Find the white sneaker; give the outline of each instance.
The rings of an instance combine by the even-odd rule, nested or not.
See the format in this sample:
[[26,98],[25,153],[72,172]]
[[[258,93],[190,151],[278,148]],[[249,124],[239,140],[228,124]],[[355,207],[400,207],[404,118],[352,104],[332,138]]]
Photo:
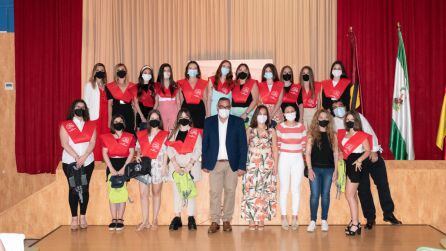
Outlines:
[[311,221],[307,228],[307,232],[314,232],[316,228],[316,223],[315,221]]
[[328,222],[326,220],[322,220],[321,229],[323,231],[327,232],[329,228]]

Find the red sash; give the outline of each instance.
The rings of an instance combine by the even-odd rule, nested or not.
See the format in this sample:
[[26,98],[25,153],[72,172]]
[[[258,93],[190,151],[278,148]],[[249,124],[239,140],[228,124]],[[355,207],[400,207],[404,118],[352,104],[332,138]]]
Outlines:
[[[217,91],[225,94],[226,96],[230,92],[232,88],[231,89],[231,84],[226,81],[224,82],[219,82],[217,86]],[[209,77],[209,78],[214,85],[215,81],[215,76],[211,76],[213,77]]]
[[333,98],[337,100],[340,98],[345,91],[347,87],[350,83],[351,82],[350,80],[345,78],[341,78],[336,86],[337,87],[334,87],[331,79],[327,80],[322,83],[324,91],[326,97],[331,98]]
[[207,86],[208,83],[204,80],[199,78],[196,84],[194,89],[193,87],[192,89],[191,85],[187,79],[183,79],[183,80],[178,81],[178,83],[184,95],[187,104],[199,104],[202,99],[203,99],[203,95]]
[[314,82],[314,97],[311,96],[313,96],[311,92],[310,94],[310,91],[307,92],[303,87],[302,89],[302,97],[304,108],[313,108],[317,106],[318,95],[319,95],[321,88],[321,84],[318,82]]
[[111,133],[103,134],[101,135],[101,139],[105,148],[108,148],[108,156],[125,157],[129,156],[129,149],[134,147],[135,144],[134,137],[131,133],[123,132],[120,138],[116,139]]
[[284,93],[283,98],[283,103],[297,103],[298,98],[300,90],[301,90],[301,85],[299,84],[292,84],[290,87],[289,91]]
[[[157,93],[160,97],[167,98],[174,98],[176,95],[178,91],[178,88],[175,89],[173,94],[171,94],[170,89],[171,88],[165,88],[162,84],[158,83],[155,83],[155,87],[156,95]],[[161,88],[163,88],[164,92],[163,94],[163,92]]]
[[180,154],[187,154],[193,152],[195,145],[199,135],[201,135],[202,131],[201,129],[193,128],[191,128],[188,133],[186,137],[184,142],[180,141],[181,140],[174,141],[170,141],[166,142],[166,146],[167,145],[174,148]]
[[133,83],[131,83],[129,82],[127,87],[125,91],[123,93],[122,91],[118,85],[114,82],[113,82],[106,85],[108,89],[114,98],[118,100],[121,100],[129,104],[136,95],[135,88],[137,86]]
[[364,142],[365,138],[369,141],[370,147],[371,149],[373,146],[372,135],[366,133],[362,131],[360,131],[356,132],[353,136],[349,138],[345,144],[346,145],[342,145],[342,141],[345,137],[347,133],[348,132],[344,129],[340,129],[337,134],[338,140],[338,144],[343,154],[343,158],[346,160],[351,153],[360,145]]
[[168,135],[168,131],[159,131],[153,139],[152,142],[149,142],[148,137],[148,130],[144,130],[137,133],[137,137],[141,147],[141,152],[143,156],[148,157],[152,159],[156,159],[162,147],[164,142]]
[[152,91],[150,90],[146,91],[148,92],[142,91],[142,95],[140,96],[140,100],[145,107],[153,107],[154,105],[154,98],[152,96]]
[[261,100],[263,104],[273,104],[273,105],[277,103],[281,92],[284,86],[283,82],[278,81],[274,83],[272,88],[270,92],[269,90],[266,82],[262,82],[258,84],[260,96]]
[[67,120],[69,121],[63,121],[61,124],[64,128],[73,142],[76,144],[80,143],[89,142],[91,139],[93,134],[96,129],[96,123],[92,121],[86,121],[83,127],[82,131],[80,131],[78,127],[76,125],[72,120]]
[[232,97],[234,102],[237,103],[245,103],[251,93],[252,89],[257,82],[256,80],[252,79],[248,79],[242,86],[238,83],[235,85],[232,91]]

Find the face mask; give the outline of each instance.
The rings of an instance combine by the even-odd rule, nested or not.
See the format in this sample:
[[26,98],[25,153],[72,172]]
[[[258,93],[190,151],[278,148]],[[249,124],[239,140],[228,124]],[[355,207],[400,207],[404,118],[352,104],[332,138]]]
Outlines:
[[338,107],[333,110],[335,111],[333,111],[336,117],[343,118],[345,116],[346,110],[345,112],[345,107]]
[[332,70],[332,75],[335,77],[340,77],[342,74],[342,70]]
[[229,68],[225,67],[222,67],[221,69],[221,73],[224,77],[225,76],[230,72]]
[[105,77],[105,72],[103,71],[97,71],[95,74],[95,78],[102,79]]
[[257,117],[257,121],[259,124],[263,124],[266,123],[267,119],[267,115],[258,115]]
[[295,121],[296,117],[296,112],[291,112],[293,113],[285,113],[284,115],[287,121]]
[[116,131],[122,131],[124,128],[124,124],[121,122],[117,122],[119,123],[114,123],[114,127]]
[[124,78],[126,76],[127,72],[124,70],[120,70],[117,72],[117,76],[120,78]]
[[248,74],[247,73],[242,71],[243,72],[239,72],[238,77],[238,79],[245,80],[248,76]]
[[224,119],[228,117],[230,112],[230,110],[228,109],[218,109],[218,113],[219,117]]
[[163,75],[164,79],[169,79],[171,75],[171,73],[169,72],[163,72]]
[[190,124],[190,120],[186,118],[183,118],[179,119],[179,124],[183,126],[186,126]]
[[147,82],[151,80],[152,79],[152,75],[150,74],[142,74],[142,77],[145,82]]
[[264,78],[267,79],[272,79],[273,77],[273,73],[271,72],[265,72],[264,74]]
[[283,80],[286,81],[290,81],[292,76],[290,75],[292,74],[287,73],[285,74],[283,74]]
[[307,74],[306,74],[302,75],[303,82],[304,81],[309,81],[310,80],[310,76]]
[[188,69],[187,73],[189,77],[196,77],[198,74],[198,70],[196,69]]
[[319,125],[319,126],[324,127],[326,127],[329,123],[329,121],[327,120],[320,120],[318,121]]
[[160,120],[154,119],[152,120],[150,120],[149,123],[150,127],[155,128],[159,127],[160,123]]
[[354,127],[354,121],[348,121],[346,122],[346,126],[349,130],[350,129]]
[[85,109],[78,108],[74,110],[74,114],[79,117],[83,117],[85,111],[83,110]]

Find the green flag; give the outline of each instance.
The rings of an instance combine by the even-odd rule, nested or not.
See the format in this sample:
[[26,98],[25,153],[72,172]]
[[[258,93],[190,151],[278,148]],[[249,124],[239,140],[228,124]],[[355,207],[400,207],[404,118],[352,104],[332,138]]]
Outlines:
[[405,49],[401,32],[398,28],[398,39],[399,37],[398,49],[395,72],[394,88],[392,104],[392,119],[390,141],[390,148],[396,160],[412,160],[415,158],[414,153],[412,132],[411,113],[409,91],[409,83]]

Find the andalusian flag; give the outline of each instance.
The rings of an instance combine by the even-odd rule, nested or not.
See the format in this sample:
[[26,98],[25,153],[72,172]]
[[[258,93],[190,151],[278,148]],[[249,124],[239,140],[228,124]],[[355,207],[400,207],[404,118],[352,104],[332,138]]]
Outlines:
[[446,88],[445,90],[445,94],[444,96],[442,108],[440,118],[437,135],[436,143],[437,147],[444,151],[444,158],[446,161],[446,152],[444,148],[444,144],[446,133]]
[[394,88],[392,106],[392,119],[390,141],[390,148],[396,160],[414,160],[414,153],[412,131],[411,114],[409,88],[409,83],[407,66],[405,50],[402,35],[400,29],[398,29],[398,37],[399,39],[395,73]]

